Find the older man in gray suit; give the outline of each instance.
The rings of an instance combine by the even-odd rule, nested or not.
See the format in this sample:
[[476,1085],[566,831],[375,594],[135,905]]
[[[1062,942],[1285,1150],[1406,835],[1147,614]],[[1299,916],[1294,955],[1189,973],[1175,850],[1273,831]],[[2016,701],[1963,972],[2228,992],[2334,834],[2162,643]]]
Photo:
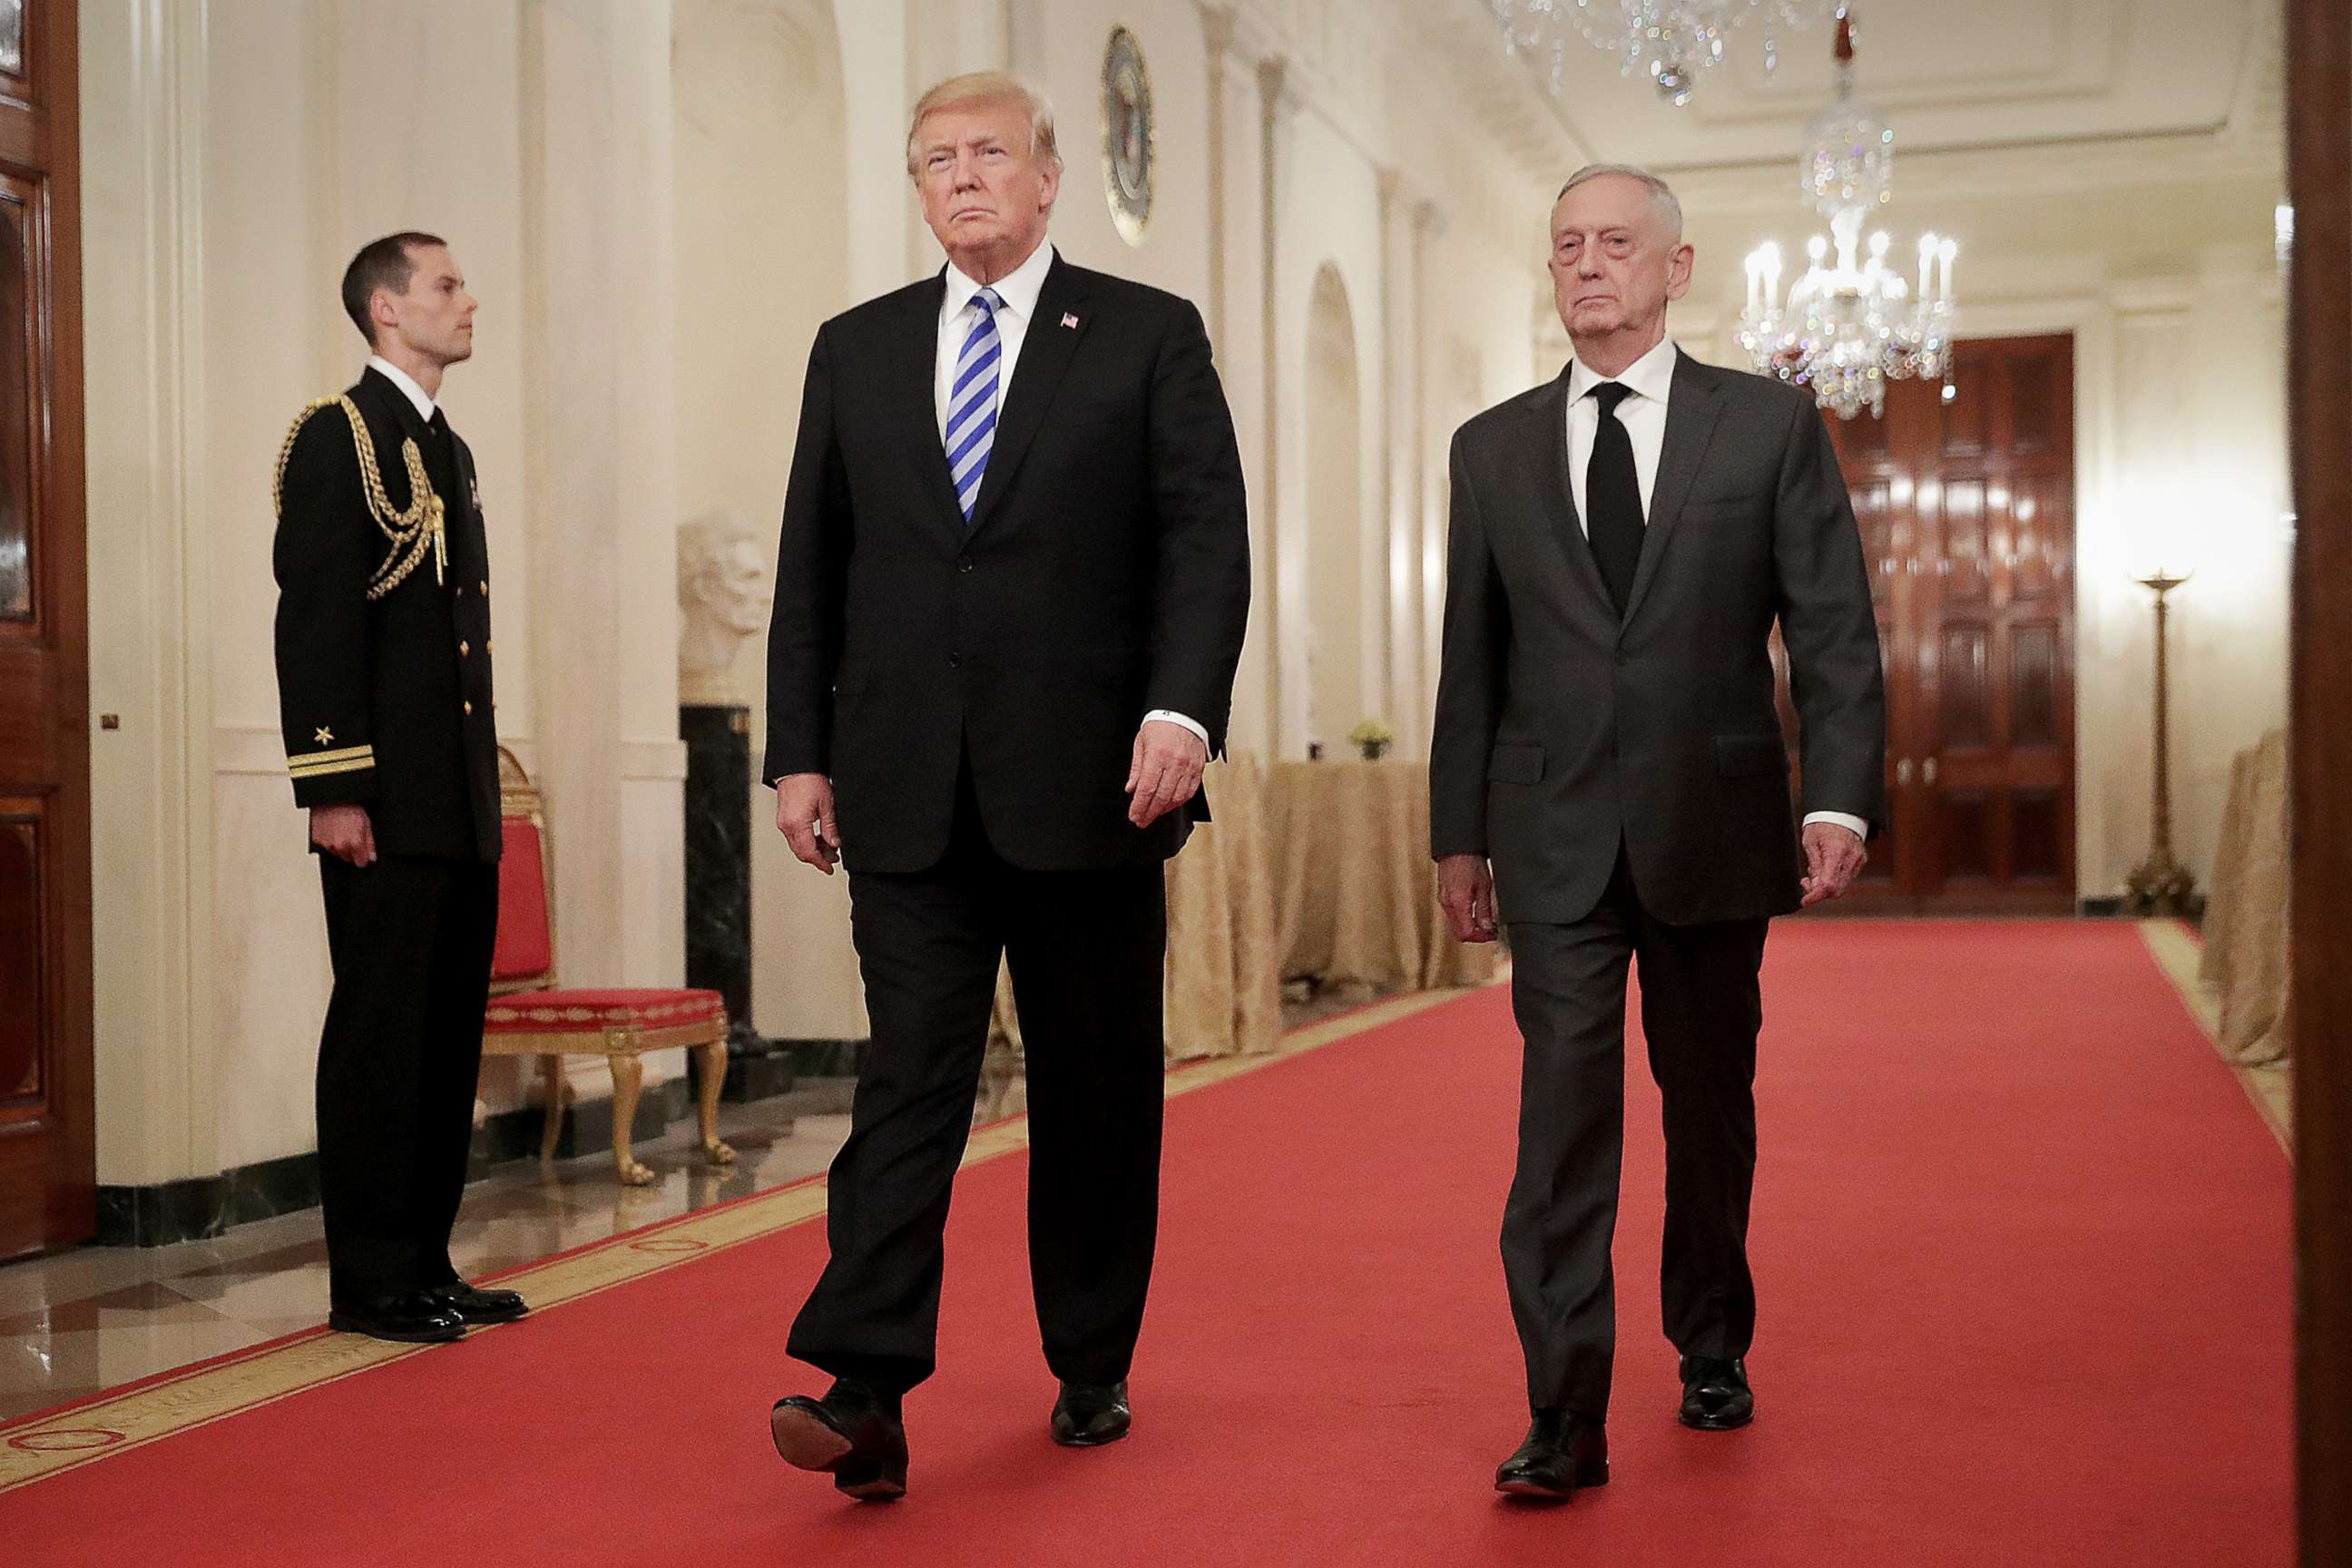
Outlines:
[[[1664,1101],[1668,1166],[1662,1291],[1666,1332],[1681,1353],[1683,1424],[1715,1431],[1746,1426],[1754,1409],[1745,1365],[1756,1313],[1745,1241],[1757,1146],[1752,1080],[1761,1015],[1759,975],[1769,919],[1845,892],[1884,811],[1884,700],[1875,625],[1860,539],[1825,428],[1808,395],[1772,381],[1698,363],[1665,338],[1666,305],[1687,291],[1693,256],[1672,191],[1641,169],[1595,165],[1569,179],[1552,212],[1550,273],[1575,356],[1557,379],[1475,416],[1456,433],[1443,664],[1432,746],[1433,852],[1455,937],[1487,942],[1510,921],[1514,1006],[1525,1046],[1517,1171],[1503,1219],[1502,1250],[1534,1416],[1526,1440],[1497,1471],[1498,1490],[1559,1500],[1607,1479],[1605,1421],[1615,1337],[1611,1251],[1622,1151],[1624,1013],[1630,964],[1640,965],[1643,1033]],[[1795,822],[1767,643],[1776,620],[1784,637],[1801,732],[1804,822]]]

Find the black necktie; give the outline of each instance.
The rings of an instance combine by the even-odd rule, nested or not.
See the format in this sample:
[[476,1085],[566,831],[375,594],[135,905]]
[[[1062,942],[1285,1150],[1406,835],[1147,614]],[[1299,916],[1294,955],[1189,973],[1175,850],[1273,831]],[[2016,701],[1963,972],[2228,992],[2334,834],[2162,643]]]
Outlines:
[[1628,432],[1615,416],[1618,405],[1633,389],[1618,383],[1605,382],[1591,387],[1587,395],[1595,400],[1599,418],[1586,477],[1585,521],[1588,542],[1616,608],[1622,616],[1629,600],[1639,561],[1644,531],[1644,520],[1633,454]]

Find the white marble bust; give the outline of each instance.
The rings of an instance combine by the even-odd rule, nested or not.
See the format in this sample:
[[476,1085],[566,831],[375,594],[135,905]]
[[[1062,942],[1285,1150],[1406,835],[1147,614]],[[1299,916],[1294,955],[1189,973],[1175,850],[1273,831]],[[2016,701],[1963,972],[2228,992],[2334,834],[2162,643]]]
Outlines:
[[716,510],[687,522],[678,529],[679,657],[679,701],[685,705],[741,705],[750,699],[735,674],[736,655],[744,639],[764,629],[770,607],[772,579],[762,534],[751,519],[739,511]]

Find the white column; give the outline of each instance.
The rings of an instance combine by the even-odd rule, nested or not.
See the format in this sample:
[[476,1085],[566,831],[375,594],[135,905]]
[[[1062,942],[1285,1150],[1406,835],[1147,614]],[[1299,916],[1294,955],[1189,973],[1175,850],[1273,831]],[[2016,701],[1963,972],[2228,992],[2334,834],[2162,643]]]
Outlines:
[[201,310],[185,279],[201,275],[205,7],[155,0],[85,0],[80,16],[81,162],[90,711],[117,715],[120,728],[92,734],[93,863],[97,1177],[102,1184],[144,1185],[218,1172],[215,1062],[211,640],[203,445],[190,435],[204,398]]
[[1439,377],[1429,369],[1436,350],[1426,304],[1429,296],[1431,253],[1445,231],[1445,215],[1434,201],[1423,199],[1413,204],[1410,288],[1415,305],[1412,322],[1415,421],[1411,442],[1418,467],[1413,494],[1418,516],[1418,584],[1423,682],[1417,720],[1425,728],[1432,721],[1441,663],[1449,472],[1446,458],[1450,438],[1451,410],[1443,404]]
[[537,0],[527,18],[524,58],[529,270],[536,282],[527,399],[533,464],[528,560],[493,563],[499,573],[524,572],[539,608],[530,647],[512,650],[533,666],[538,752],[554,847],[555,928],[563,979],[591,984],[677,984],[683,973],[682,748],[677,738],[675,487],[671,325],[673,294],[669,6],[665,0]]

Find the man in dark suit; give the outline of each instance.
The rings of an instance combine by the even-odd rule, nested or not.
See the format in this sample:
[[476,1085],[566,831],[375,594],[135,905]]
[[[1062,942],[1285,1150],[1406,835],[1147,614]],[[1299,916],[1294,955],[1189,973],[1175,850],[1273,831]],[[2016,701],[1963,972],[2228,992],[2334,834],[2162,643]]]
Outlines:
[[[1668,1171],[1662,1285],[1666,1332],[1681,1352],[1683,1424],[1706,1430],[1744,1426],[1754,1410],[1745,1364],[1756,1312],[1745,1241],[1757,1146],[1752,1086],[1760,1011],[1759,975],[1769,919],[1847,890],[1883,810],[1884,704],[1874,619],[1859,536],[1824,425],[1804,391],[1684,357],[1664,335],[1666,305],[1687,289],[1693,259],[1673,193],[1644,171],[1603,165],[1571,177],[1552,212],[1550,272],[1575,356],[1558,378],[1468,421],[1453,443],[1449,578],[1432,759],[1433,843],[1443,900],[1457,939],[1489,942],[1509,921],[1514,1005],[1525,1047],[1517,1170],[1503,1221],[1502,1249],[1534,1416],[1526,1440],[1497,1471],[1502,1491],[1562,1499],[1608,1478],[1604,1427],[1615,1336],[1610,1248],[1621,1170],[1624,1019],[1629,963],[1640,967],[1643,1033],[1664,1101]],[[1767,639],[1780,624],[1801,731],[1804,823],[1794,822]]]
[[312,404],[289,429],[277,475],[275,647],[285,742],[297,805],[309,808],[310,844],[319,854],[334,984],[321,1036],[317,1089],[319,1151],[333,1329],[406,1342],[459,1339],[467,1325],[511,1321],[528,1310],[516,1292],[477,1289],[458,1277],[446,1250],[464,1186],[497,913],[500,807],[492,694],[486,538],[471,454],[435,403],[446,366],[470,357],[476,304],[442,239],[413,231],[379,239],[359,251],[342,279],[342,303],[373,351],[366,372],[342,396]]
[[1222,747],[1249,595],[1244,499],[1234,434],[1198,311],[1181,298],[1066,264],[1045,237],[1061,173],[1049,109],[1019,79],[992,73],[944,82],[918,103],[907,153],[926,220],[949,256],[943,272],[832,319],[814,344],[783,517],[770,646],[765,770],[795,856],[826,872],[845,864],[871,1028],[847,1141],[831,1169],[828,1267],[792,1329],[790,1352],[835,1376],[825,1397],[780,1400],[771,1427],[781,1456],[861,1499],[901,1496],[908,1465],[900,1396],[933,1371],[943,1223],[971,1120],[1000,954],[1009,961],[1025,1044],[1031,1129],[1030,1261],[1045,1359],[1061,1384],[1049,1430],[1065,1446],[1108,1443],[1129,1431],[1128,1377],[1153,1254],[1162,1112],[1163,862],[1185,842],[1204,763]]

